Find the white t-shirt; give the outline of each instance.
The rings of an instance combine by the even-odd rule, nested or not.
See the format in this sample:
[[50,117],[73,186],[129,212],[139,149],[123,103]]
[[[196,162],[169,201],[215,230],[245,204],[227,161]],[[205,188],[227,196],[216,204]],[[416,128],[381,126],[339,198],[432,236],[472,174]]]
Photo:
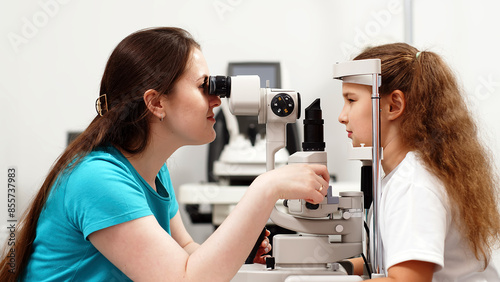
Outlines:
[[482,271],[484,262],[477,260],[452,219],[450,205],[442,182],[425,168],[423,163],[414,152],[409,152],[401,164],[382,180],[382,192],[379,215],[380,231],[383,248],[383,262],[386,272],[391,266],[405,261],[416,260],[430,262],[436,265],[433,281],[500,281],[500,276],[494,265],[490,263],[486,270]]

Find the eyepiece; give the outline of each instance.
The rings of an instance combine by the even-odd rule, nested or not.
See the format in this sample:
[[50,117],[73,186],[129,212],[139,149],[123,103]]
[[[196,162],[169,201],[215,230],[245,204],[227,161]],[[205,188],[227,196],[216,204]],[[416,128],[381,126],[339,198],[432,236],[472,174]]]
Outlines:
[[210,76],[208,79],[208,91],[209,95],[217,95],[221,97],[222,98],[228,98],[230,97],[231,87],[231,77],[229,76]]
[[324,136],[324,129],[323,127],[324,121],[322,117],[322,112],[320,104],[320,100],[318,97],[311,105],[305,109],[305,119],[303,120],[304,128],[304,141],[302,144],[303,151],[324,151],[325,147]]

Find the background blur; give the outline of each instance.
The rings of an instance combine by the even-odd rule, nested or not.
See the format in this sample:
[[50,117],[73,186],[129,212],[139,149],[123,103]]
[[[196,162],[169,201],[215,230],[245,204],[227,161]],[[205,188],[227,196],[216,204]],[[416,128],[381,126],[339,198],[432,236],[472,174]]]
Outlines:
[[[52,164],[66,146],[68,131],[83,131],[96,114],[94,106],[103,70],[108,57],[118,42],[131,33],[140,29],[157,26],[179,26],[191,32],[201,45],[212,74],[226,74],[228,62],[255,61],[279,61],[282,66],[282,88],[290,88],[301,92],[303,105],[309,105],[315,98],[321,98],[325,125],[325,138],[329,160],[329,170],[341,181],[358,181],[360,163],[347,160],[346,150],[349,141],[342,125],[336,121],[342,106],[341,83],[332,80],[332,64],[351,59],[366,46],[383,43],[405,41],[422,50],[430,50],[441,54],[456,72],[478,121],[484,142],[490,148],[497,167],[500,167],[500,111],[500,60],[497,55],[500,43],[498,17],[500,2],[492,0],[469,1],[465,0],[420,1],[402,0],[373,1],[363,0],[273,0],[188,0],[184,1],[162,0],[125,1],[121,0],[39,0],[35,1],[4,1],[0,10],[0,188],[0,241],[8,237],[7,186],[7,169],[14,166],[17,170],[16,211],[18,217],[42,182]],[[206,181],[207,145],[181,148],[167,162],[176,188],[183,183]],[[201,243],[210,233],[211,229],[198,226],[191,226],[186,217],[185,222],[193,237]]]

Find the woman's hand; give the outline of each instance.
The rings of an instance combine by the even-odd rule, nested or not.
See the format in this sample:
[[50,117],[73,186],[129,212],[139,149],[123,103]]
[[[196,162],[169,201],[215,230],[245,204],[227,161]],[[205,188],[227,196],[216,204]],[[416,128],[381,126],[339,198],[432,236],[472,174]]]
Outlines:
[[257,177],[250,187],[261,187],[265,189],[275,197],[276,201],[279,199],[304,199],[309,202],[314,203],[320,203],[324,198],[327,192],[329,184],[329,174],[326,166],[317,164],[291,164],[267,172]]
[[268,235],[269,236],[271,231],[267,230],[265,236],[260,245],[255,257],[253,261],[254,263],[265,264],[266,262],[266,258],[269,257],[271,256],[266,254],[271,251],[272,247],[269,241]]

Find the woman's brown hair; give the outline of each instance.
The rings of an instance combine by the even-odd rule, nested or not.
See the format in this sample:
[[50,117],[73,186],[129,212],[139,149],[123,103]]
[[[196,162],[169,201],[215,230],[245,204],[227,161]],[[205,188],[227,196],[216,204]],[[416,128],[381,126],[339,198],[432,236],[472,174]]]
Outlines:
[[52,188],[60,174],[73,167],[86,155],[97,147],[105,145],[112,145],[131,154],[139,153],[144,150],[148,143],[149,137],[149,126],[148,111],[143,100],[143,93],[149,89],[154,89],[163,94],[168,94],[185,69],[192,50],[200,47],[187,31],[179,28],[164,27],[142,30],[129,35],[119,43],[110,56],[103,75],[100,88],[100,95],[106,94],[106,99],[100,99],[102,103],[106,100],[108,105],[102,104],[103,111],[102,116],[97,115],[83,133],[67,147],[54,164],[36,196],[20,221],[16,232],[15,253],[15,265],[9,265],[10,258],[10,247],[5,249],[0,268],[0,281],[16,281],[26,266],[32,251],[32,244],[36,236],[37,222]]
[[444,184],[454,214],[453,218],[463,233],[471,249],[478,260],[484,260],[484,267],[488,264],[492,249],[498,243],[500,232],[500,218],[497,202],[497,177],[487,150],[479,140],[477,127],[467,107],[454,74],[440,56],[430,51],[419,52],[416,48],[404,43],[395,43],[369,48],[356,57],[355,60],[378,58],[382,61],[382,83],[380,89],[380,95],[387,95],[396,90],[403,91],[406,101],[406,108],[403,114],[400,131],[406,146],[412,151],[416,151],[426,165]]

